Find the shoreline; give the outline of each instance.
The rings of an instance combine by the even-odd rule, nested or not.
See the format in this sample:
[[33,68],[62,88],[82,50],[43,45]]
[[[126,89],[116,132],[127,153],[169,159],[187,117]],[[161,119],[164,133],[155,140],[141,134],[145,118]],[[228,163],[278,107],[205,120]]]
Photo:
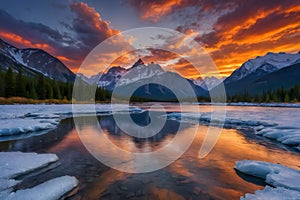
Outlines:
[[[258,107],[274,107],[295,108],[300,108],[300,102],[289,103],[283,102],[229,102],[223,103],[215,102],[187,102],[182,104],[187,105],[202,105],[223,106],[237,106]],[[70,104],[74,104],[72,100],[61,99],[47,99],[43,100],[31,99],[20,97],[12,97],[8,98],[0,97],[0,105],[26,105],[30,104],[34,105],[43,104],[49,105],[54,104],[59,105]],[[150,101],[148,102],[130,102],[130,105],[149,104],[153,103],[170,104],[178,104],[178,102],[154,102]],[[106,101],[96,101],[95,104],[109,104],[112,102]],[[76,102],[76,104],[90,104],[95,102]]]

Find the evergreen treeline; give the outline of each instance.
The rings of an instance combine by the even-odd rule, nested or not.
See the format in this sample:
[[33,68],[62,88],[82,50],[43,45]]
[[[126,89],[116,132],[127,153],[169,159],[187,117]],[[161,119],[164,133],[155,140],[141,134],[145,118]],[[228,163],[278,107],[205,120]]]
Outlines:
[[275,90],[264,91],[261,95],[250,95],[246,92],[240,95],[234,95],[230,97],[228,97],[228,101],[231,102],[287,102],[285,103],[292,102],[299,102],[300,100],[300,87],[299,85],[295,85],[294,87],[287,89],[281,87]]
[[[14,97],[23,97],[31,99],[37,99],[41,100],[48,99],[71,100],[72,98],[73,86],[73,82],[64,82],[56,81],[45,76],[41,74],[37,77],[24,76],[21,70],[19,70],[18,73],[14,73],[10,67],[6,72],[0,71],[0,97],[7,97],[5,98]],[[97,101],[102,101],[110,99],[110,92],[102,88],[97,88],[95,97]]]
[[[24,76],[21,70],[18,71],[18,73],[14,73],[10,67],[6,72],[0,71],[0,97],[23,97],[31,99],[37,99],[42,100],[47,99],[72,100],[73,82],[62,82],[56,81],[44,76],[41,74],[36,77]],[[300,85],[295,85],[294,87],[287,89],[281,87],[275,90],[265,91],[259,95],[249,95],[246,91],[242,94],[238,95],[227,96],[227,101],[230,102],[300,102]],[[111,92],[103,88],[98,87],[96,90],[95,99],[97,101],[109,101],[111,98]],[[143,98],[134,96],[129,100],[132,102],[136,102],[155,101],[155,99]],[[91,86],[82,82],[83,86],[79,86],[85,91],[92,91]],[[198,101],[205,101],[209,102],[211,99],[204,97],[198,97]],[[176,102],[175,98],[174,100],[169,100],[172,102]]]

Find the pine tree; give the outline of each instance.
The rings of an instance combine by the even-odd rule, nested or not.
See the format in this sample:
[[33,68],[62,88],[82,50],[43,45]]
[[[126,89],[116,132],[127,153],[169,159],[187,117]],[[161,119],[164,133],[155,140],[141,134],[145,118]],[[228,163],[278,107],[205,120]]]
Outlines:
[[30,89],[30,91],[29,98],[32,99],[37,99],[37,95],[36,92],[35,87],[32,86]]
[[47,99],[53,99],[53,89],[51,85],[49,84],[47,84]]
[[18,73],[16,81],[16,96],[24,97],[26,96],[25,85],[25,81],[21,70],[19,70]]
[[37,90],[38,98],[41,99],[45,99],[46,97],[46,91],[47,93],[46,88],[45,79],[43,75],[41,73],[38,80]]
[[284,98],[284,102],[290,102],[290,97],[287,91]]
[[5,82],[4,75],[1,69],[0,70],[0,97],[5,97],[5,90],[4,85],[5,87]]
[[13,72],[11,68],[8,68],[8,69],[5,76],[5,96],[7,97],[11,97],[15,95],[15,87],[16,89],[15,82],[15,78]]
[[265,98],[265,102],[270,102],[270,95],[271,94],[267,93]]
[[56,84],[58,83],[53,81],[53,93],[54,99],[61,99],[62,98],[61,95],[58,84]]

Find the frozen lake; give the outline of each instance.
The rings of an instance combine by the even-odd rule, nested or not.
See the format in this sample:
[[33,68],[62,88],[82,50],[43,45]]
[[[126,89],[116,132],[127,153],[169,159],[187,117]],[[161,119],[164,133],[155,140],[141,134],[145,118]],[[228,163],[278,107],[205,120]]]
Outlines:
[[[162,130],[155,136],[144,139],[138,139],[126,134],[118,128],[114,119],[110,114],[110,109],[108,105],[97,105],[96,112],[104,135],[112,142],[123,149],[138,152],[145,152],[154,151],[161,148],[172,140],[176,133],[182,135],[187,134],[197,126],[198,128],[194,141],[187,151],[178,159],[167,167],[154,172],[139,174],[124,173],[110,168],[97,161],[86,149],[79,137],[70,114],[72,110],[70,105],[23,105],[1,106],[0,111],[2,115],[0,121],[3,135],[0,144],[1,151],[16,151],[46,153],[56,153],[60,159],[57,165],[38,176],[34,175],[25,176],[22,184],[17,187],[21,189],[30,187],[55,177],[67,175],[74,176],[80,181],[78,191],[71,199],[120,199],[126,198],[143,199],[147,198],[154,199],[160,198],[181,199],[238,199],[246,193],[252,193],[256,190],[264,188],[265,184],[263,180],[242,174],[234,170],[235,162],[247,159],[252,160],[258,160],[277,163],[299,170],[299,163],[300,157],[297,140],[300,134],[299,122],[300,118],[300,108],[243,106],[227,106],[225,125],[214,149],[204,158],[199,158],[199,150],[208,128],[211,107],[207,105],[184,105],[184,113],[182,114],[177,104],[163,104],[167,113],[168,119]],[[132,116],[139,125],[147,122],[147,117],[144,112],[137,112],[148,108],[152,104],[142,104],[130,109],[136,111]],[[82,117],[90,113],[84,108],[80,117],[85,121],[81,128],[81,132],[88,134],[95,125],[95,121],[90,117]],[[7,126],[6,122],[14,120],[25,122]],[[38,129],[33,128],[40,125],[51,124],[51,126]],[[184,128],[177,133],[178,127],[180,122],[184,124]],[[195,114],[195,107],[200,109],[200,115]],[[218,128],[219,121],[215,120],[214,125]],[[34,130],[27,132],[29,126]],[[125,109],[119,105],[118,110]],[[25,137],[29,134],[34,137]]]

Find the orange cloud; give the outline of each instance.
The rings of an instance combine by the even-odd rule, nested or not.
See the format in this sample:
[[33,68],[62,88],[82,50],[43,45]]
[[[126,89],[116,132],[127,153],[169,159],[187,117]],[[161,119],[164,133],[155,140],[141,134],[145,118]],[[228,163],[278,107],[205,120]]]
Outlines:
[[[283,52],[294,53],[300,51],[300,44],[294,42],[300,40],[300,5],[286,6],[278,4],[277,6],[271,6],[260,9],[250,9],[254,5],[249,5],[249,10],[244,10],[247,15],[243,17],[243,13],[238,8],[232,13],[220,18],[215,25],[214,32],[198,37],[197,40],[203,43],[206,49],[211,55],[219,69],[220,74],[229,75],[236,69],[248,60],[256,57],[264,55],[268,52]],[[240,18],[236,18],[239,14]]]
[[163,16],[170,13],[172,11],[175,6],[180,6],[181,2],[181,0],[166,0],[168,1],[156,2],[151,2],[151,3],[147,9],[145,9],[143,15],[140,17],[143,19],[150,20],[155,22],[157,21]]
[[29,47],[36,48],[40,48],[44,49],[48,51],[50,50],[50,46],[48,44],[42,43],[34,43],[27,39],[26,39],[19,35],[9,32],[5,32],[1,31],[0,33],[0,37],[6,39],[6,40],[24,47],[24,46]]
[[120,32],[119,30],[115,30],[110,28],[110,24],[109,22],[102,19],[100,15],[93,7],[89,7],[86,3],[80,2],[74,2],[74,3],[70,5],[71,10],[77,15],[77,18],[73,20],[74,25],[73,25],[75,29],[78,28],[78,31],[83,31],[87,33],[85,34],[94,34],[94,33],[98,34],[98,37],[103,40],[104,39]]

